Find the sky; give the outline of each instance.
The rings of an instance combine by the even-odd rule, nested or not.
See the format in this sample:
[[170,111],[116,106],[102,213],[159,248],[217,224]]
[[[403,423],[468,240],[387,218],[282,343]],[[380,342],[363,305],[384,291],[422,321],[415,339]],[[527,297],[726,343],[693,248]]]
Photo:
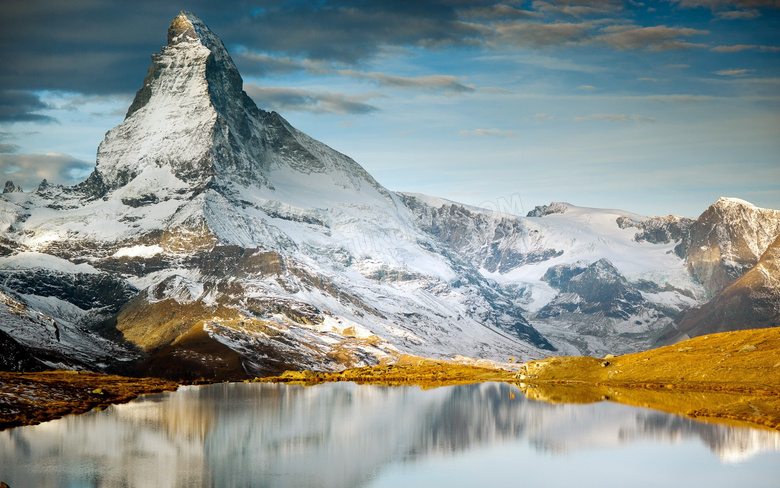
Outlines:
[[520,215],[555,200],[582,206],[621,209],[645,215],[673,214],[696,217],[721,196],[741,198],[761,207],[780,209],[780,0],[551,0],[517,1],[464,0],[172,1],[29,0],[0,3],[0,183],[10,179],[29,192],[43,179],[68,186],[80,182],[93,170],[98,146],[107,131],[121,122],[150,65],[150,57],[166,43],[167,27],[180,10],[192,11],[222,38],[244,79],[244,89],[262,109],[277,111],[299,129],[356,160],[390,190],[423,193]]

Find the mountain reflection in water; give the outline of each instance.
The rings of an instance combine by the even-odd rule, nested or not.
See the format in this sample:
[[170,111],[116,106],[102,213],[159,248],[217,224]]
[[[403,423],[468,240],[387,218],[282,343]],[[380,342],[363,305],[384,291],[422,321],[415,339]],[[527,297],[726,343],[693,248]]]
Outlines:
[[[743,486],[772,486],[780,477],[780,436],[778,432],[700,423],[658,412],[605,402],[585,405],[554,405],[525,399],[516,386],[489,383],[424,390],[417,387],[358,386],[347,382],[314,386],[236,383],[184,388],[175,393],[144,397],[132,403],[29,427],[0,432],[0,479],[13,487],[183,487],[206,486],[354,487],[378,485],[429,486],[446,480],[446,486],[471,486],[474,479],[490,480],[507,479],[528,480],[538,466],[551,466],[553,471],[586,473],[597,464],[623,460],[636,447],[636,465],[655,472],[685,467],[687,474],[671,477],[665,486],[681,486],[707,476],[726,487],[734,475]],[[643,457],[659,448],[681,466],[659,466]],[[594,486],[610,486],[610,477],[592,480]],[[548,486],[555,486],[553,473],[545,473]],[[683,457],[692,451],[695,462]],[[639,481],[644,473],[631,471]],[[575,482],[586,487],[585,477]],[[474,461],[488,455],[488,461]]]

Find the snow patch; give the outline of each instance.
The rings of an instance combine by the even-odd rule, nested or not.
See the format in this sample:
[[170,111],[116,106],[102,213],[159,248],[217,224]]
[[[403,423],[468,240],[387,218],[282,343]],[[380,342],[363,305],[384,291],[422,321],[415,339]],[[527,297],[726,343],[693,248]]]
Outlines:
[[100,271],[87,263],[76,264],[64,259],[48,254],[36,252],[23,252],[12,255],[0,257],[0,269],[19,270],[44,269],[57,272],[73,274],[81,273],[92,274],[100,273]]
[[113,255],[114,258],[128,257],[139,258],[150,258],[163,252],[163,248],[158,245],[145,246],[143,245],[136,245],[136,246],[120,248]]

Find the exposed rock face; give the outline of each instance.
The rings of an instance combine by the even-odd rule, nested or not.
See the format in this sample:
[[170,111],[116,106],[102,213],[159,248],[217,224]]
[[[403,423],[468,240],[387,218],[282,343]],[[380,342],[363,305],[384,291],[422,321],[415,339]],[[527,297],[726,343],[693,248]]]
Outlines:
[[31,270],[0,270],[0,281],[4,287],[12,289],[21,294],[51,297],[66,301],[83,310],[91,310],[109,314],[116,313],[124,303],[134,296],[138,291],[121,279],[106,273],[65,273],[40,268]]
[[20,344],[4,331],[0,330],[0,350],[2,350],[2,354],[0,354],[0,371],[23,372],[43,371],[48,369],[44,364],[37,360],[29,350]]
[[497,216],[493,214],[470,210],[459,204],[447,204],[440,207],[426,205],[413,195],[401,194],[403,201],[416,216],[419,223],[425,231],[466,259],[478,269],[482,268],[492,273],[507,273],[526,264],[540,263],[562,255],[563,251],[545,247],[541,241],[539,233],[528,228],[523,221],[511,216]]
[[685,258],[691,274],[704,285],[711,296],[716,294],[756,264],[769,245],[780,235],[780,211],[759,208],[742,200],[726,198],[721,198],[707,209],[696,221],[690,229],[689,234],[675,249],[676,253]]
[[535,314],[533,323],[540,328],[536,320],[542,320],[561,332],[573,332],[583,344],[580,349],[588,355],[603,355],[606,350],[619,354],[643,348],[640,344],[653,342],[659,333],[671,323],[677,312],[672,300],[668,305],[648,300],[639,286],[652,289],[648,297],[658,296],[665,292],[670,297],[679,297],[679,291],[661,288],[656,283],[644,281],[636,285],[631,283],[605,258],[592,263],[577,263],[570,265],[559,265],[549,268],[542,279],[558,290],[558,295]]
[[638,222],[636,222],[626,217],[619,217],[616,222],[620,228],[625,228],[636,227],[640,231],[633,237],[636,241],[640,242],[644,241],[658,244],[661,243],[680,242],[681,240],[689,238],[690,230],[696,220],[693,219],[677,216],[670,215],[661,217],[657,216]]
[[735,281],[731,283],[707,303],[700,307],[684,312],[679,319],[675,329],[671,329],[661,338],[664,343],[676,342],[686,338],[727,331],[780,326],[780,237],[778,237],[764,252],[757,264]]
[[570,312],[578,309],[584,313],[590,313],[601,312],[607,317],[626,319],[635,314],[644,301],[642,296],[617,270],[608,260],[602,259],[586,267],[562,265],[549,268],[543,279],[566,294],[576,294],[577,298],[573,300],[569,297],[554,300],[542,309],[537,315],[544,318],[558,314],[560,309]]
[[16,185],[11,181],[6,181],[6,182],[4,186],[3,193],[18,193],[23,191],[22,188]]
[[551,204],[547,205],[536,206],[533,210],[529,211],[526,216],[529,217],[543,217],[547,215],[556,214],[556,213],[561,214],[565,213],[568,207],[565,203],[561,202],[552,202]]

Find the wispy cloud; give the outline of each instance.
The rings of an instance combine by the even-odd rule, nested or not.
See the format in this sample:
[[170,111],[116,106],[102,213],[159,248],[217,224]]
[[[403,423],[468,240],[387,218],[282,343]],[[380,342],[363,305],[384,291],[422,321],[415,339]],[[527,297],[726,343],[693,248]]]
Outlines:
[[755,71],[751,69],[726,69],[722,70],[716,71],[713,73],[720,76],[733,77],[742,77],[747,76],[751,73]]
[[616,14],[623,10],[623,3],[618,1],[608,0],[567,0],[560,2],[556,0],[544,1],[537,0],[532,3],[533,8],[547,15],[569,16],[580,18],[590,16],[600,16]]
[[304,59],[282,56],[275,56],[259,53],[241,51],[234,55],[238,63],[242,64],[243,71],[249,74],[253,74],[259,76],[263,76],[292,73],[302,71],[312,74],[330,74],[333,70],[325,62],[316,60]]
[[518,23],[500,25],[496,30],[497,41],[528,47],[546,47],[580,43],[589,38],[589,32],[595,27],[591,22],[571,23],[553,23],[549,24],[536,22],[516,22]]
[[376,112],[378,108],[364,101],[382,96],[374,93],[351,96],[338,93],[323,92],[279,87],[267,87],[254,84],[245,84],[244,88],[248,95],[253,98],[260,107],[281,111],[301,111],[315,113],[346,114],[358,115]]
[[655,95],[647,97],[647,99],[655,102],[668,103],[673,103],[677,104],[682,103],[686,104],[689,103],[701,103],[715,100],[715,97],[702,95],[680,94],[672,94],[668,95]]
[[468,19],[503,20],[509,19],[530,18],[538,18],[543,17],[543,13],[519,9],[505,4],[494,4],[496,5],[478,6],[458,10],[457,13],[461,18]]
[[741,45],[721,46],[712,47],[711,51],[725,53],[731,53],[744,51],[749,50],[756,50],[768,52],[775,52],[780,51],[780,47],[769,46],[759,45],[749,45],[739,44]]
[[517,131],[511,130],[503,130],[494,128],[492,129],[485,129],[463,130],[459,131],[459,135],[464,136],[482,136],[505,137],[509,137],[517,135]]
[[733,10],[718,12],[715,14],[718,18],[726,20],[730,20],[745,19],[749,20],[751,19],[755,19],[761,16],[761,14],[758,10],[752,9],[746,10]]
[[777,0],[667,0],[671,2],[687,8],[706,7],[714,11],[723,8],[729,9],[732,8],[778,8]]
[[684,27],[670,27],[662,25],[644,27],[632,24],[616,23],[615,19],[606,18],[579,22],[557,22],[549,23],[526,21],[502,24],[496,28],[493,42],[536,48],[547,48],[585,45],[598,43],[620,51],[631,50],[660,51],[677,50],[708,47],[706,44],[689,42],[685,38],[708,35],[711,31]]
[[617,25],[606,27],[600,32],[604,33],[597,39],[618,50],[634,50],[638,49],[654,51],[662,51],[678,49],[684,49],[707,46],[683,41],[680,38],[710,34],[709,31],[689,28],[669,27],[663,25],[647,27]]
[[395,76],[383,73],[375,72],[366,73],[352,70],[339,70],[338,74],[356,79],[369,80],[373,81],[385,87],[412,89],[437,89],[445,91],[458,92],[470,92],[475,90],[475,86],[462,83],[460,79],[454,76],[446,75],[433,75],[418,77],[407,77]]
[[575,117],[572,119],[576,122],[596,121],[601,120],[611,122],[625,123],[634,122],[655,122],[655,118],[638,115],[631,115],[631,116],[619,114],[605,114],[602,113],[598,114],[594,114],[583,117]]

